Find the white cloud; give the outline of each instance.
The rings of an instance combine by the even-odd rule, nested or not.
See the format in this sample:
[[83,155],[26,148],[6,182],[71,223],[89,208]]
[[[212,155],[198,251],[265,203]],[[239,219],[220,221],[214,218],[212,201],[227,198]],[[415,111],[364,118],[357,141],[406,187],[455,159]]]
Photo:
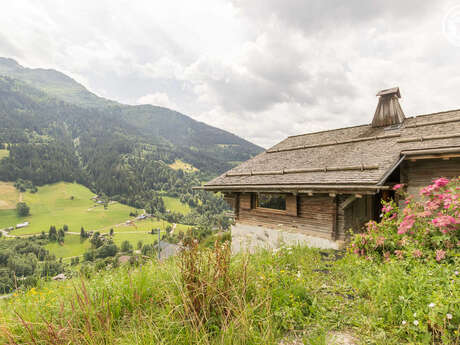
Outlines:
[[177,105],[169,99],[169,97],[166,93],[158,92],[159,93],[149,94],[145,95],[139,98],[137,101],[138,104],[149,104],[157,106],[165,107],[171,109],[176,109],[177,111]]
[[32,67],[56,68],[72,76],[98,94],[131,104],[148,103],[180,110],[197,119],[225,129],[264,146],[270,146],[288,135],[370,122],[377,101],[375,94],[379,89],[400,85],[403,94],[402,105],[408,116],[460,107],[458,100],[460,48],[449,43],[442,31],[444,17],[451,5],[448,0],[435,1],[395,0],[380,1],[300,0],[202,0],[198,7],[195,2],[176,0],[161,2],[142,0],[131,2],[125,0],[73,1],[44,0],[39,2],[17,0],[4,3],[0,15],[0,55],[16,58],[23,64]]

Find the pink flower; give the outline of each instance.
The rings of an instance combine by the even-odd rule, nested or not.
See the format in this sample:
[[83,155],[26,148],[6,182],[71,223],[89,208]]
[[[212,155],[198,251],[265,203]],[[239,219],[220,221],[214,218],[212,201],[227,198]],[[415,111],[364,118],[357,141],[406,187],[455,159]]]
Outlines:
[[398,228],[398,234],[402,234],[406,233],[409,229],[411,229],[415,222],[415,216],[413,215],[406,215],[403,220],[400,224]]
[[413,251],[413,256],[417,258],[423,257],[422,256],[423,254],[421,250],[417,249]]
[[438,227],[443,233],[447,233],[450,229],[455,229],[455,224],[457,224],[457,223],[456,219],[452,216],[448,215],[444,215],[440,214],[437,218],[432,219],[432,224],[436,227]]
[[385,237],[381,236],[377,238],[376,243],[377,246],[382,246],[384,245]]
[[389,212],[394,208],[389,204],[385,205],[382,208],[382,212],[387,213]]
[[445,259],[445,254],[447,253],[443,250],[437,250],[436,253],[436,261],[440,262],[441,260]]
[[442,187],[448,184],[449,182],[449,180],[445,178],[440,178],[434,181],[434,185],[438,188]]
[[393,190],[397,190],[401,189],[404,185],[405,184],[397,184],[393,186]]
[[404,254],[405,253],[401,250],[395,250],[394,252],[398,259],[403,259],[404,257],[403,253]]

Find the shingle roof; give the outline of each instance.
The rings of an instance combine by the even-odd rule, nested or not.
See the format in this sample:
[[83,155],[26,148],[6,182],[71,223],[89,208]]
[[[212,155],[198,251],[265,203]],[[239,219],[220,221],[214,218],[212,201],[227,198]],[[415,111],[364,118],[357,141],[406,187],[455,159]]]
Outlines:
[[301,185],[307,187],[311,185],[377,185],[385,175],[399,160],[402,151],[420,150],[438,148],[457,148],[460,152],[460,109],[446,112],[424,115],[408,118],[397,128],[374,128],[369,125],[351,127],[293,136],[289,137],[266,151],[234,168],[204,185],[206,189],[215,189],[233,186],[284,186]]

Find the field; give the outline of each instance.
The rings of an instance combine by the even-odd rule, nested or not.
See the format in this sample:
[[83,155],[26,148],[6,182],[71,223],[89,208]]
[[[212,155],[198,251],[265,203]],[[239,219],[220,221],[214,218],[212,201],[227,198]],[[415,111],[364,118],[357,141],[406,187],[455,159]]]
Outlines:
[[0,160],[5,157],[8,157],[9,155],[9,151],[5,149],[0,149]]
[[[114,235],[113,237],[114,243],[120,246],[123,241],[127,240],[136,248],[138,241],[142,241],[145,244],[150,244],[159,238],[157,234],[153,235],[148,233],[151,229],[161,229],[161,235],[165,232],[164,230],[168,225],[173,226],[173,224],[166,222],[148,219],[134,223],[134,225],[123,225],[114,227]],[[88,239],[82,242],[80,240],[80,236],[75,234],[66,234],[64,243],[61,245],[57,243],[50,243],[45,247],[58,257],[67,258],[67,257],[80,256],[91,247],[90,242]],[[174,232],[182,231],[186,232],[189,226],[181,224],[176,224]],[[102,233],[108,233],[110,228],[106,228],[100,231]]]
[[190,207],[186,204],[182,203],[179,199],[171,197],[166,196],[162,196],[166,209],[171,211],[178,212],[184,214],[188,214],[190,211]]
[[[139,213],[143,211],[117,203],[110,203],[106,211],[103,206],[95,204],[91,199],[94,195],[90,190],[81,185],[70,183],[60,183],[39,187],[37,193],[26,192],[22,194],[23,201],[31,207],[31,215],[23,218],[17,216],[15,206],[21,196],[12,183],[0,182],[0,229],[9,227],[29,220],[30,226],[25,228],[13,230],[10,235],[30,235],[48,231],[51,224],[59,228],[65,224],[69,226],[69,231],[66,235],[64,244],[52,243],[48,244],[47,248],[58,257],[69,257],[82,255],[90,246],[89,241],[80,242],[79,232],[82,226],[88,231],[95,230],[104,233],[108,233],[112,227],[115,233],[114,241],[118,246],[126,239],[135,247],[139,239],[145,243],[152,243],[158,237],[148,234],[153,229],[160,229],[164,232],[167,226],[173,227],[175,232],[182,231],[186,232],[189,226],[178,224],[174,225],[165,221],[159,221],[155,219],[135,220],[128,215],[132,211]],[[182,203],[176,198],[163,196],[166,206],[169,210],[186,214],[191,211],[189,206]],[[128,219],[134,220],[131,224],[125,224]]]
[[[0,182],[0,210],[2,210],[15,209],[16,205],[16,204],[19,200],[19,194],[18,190],[14,187],[12,183],[10,183]],[[1,154],[1,149],[0,151],[0,156]]]
[[[91,246],[90,240],[88,238],[82,242],[79,235],[68,234],[65,236],[65,240],[63,244],[53,243],[48,244],[44,247],[59,258],[65,258],[83,255]],[[113,238],[115,244],[120,246],[123,241],[128,240],[133,246],[135,249],[139,240],[143,242],[143,244],[151,244],[156,240],[158,235],[153,235],[143,232],[137,233],[116,233]]]
[[191,172],[198,171],[198,169],[193,166],[192,165],[182,161],[176,159],[174,163],[168,166],[175,170],[183,170],[187,172]]
[[23,235],[39,233],[48,230],[50,225],[54,225],[58,228],[67,223],[70,232],[79,232],[82,225],[87,230],[93,230],[108,227],[125,221],[130,218],[129,213],[137,209],[117,203],[111,203],[106,211],[102,205],[97,205],[90,199],[94,195],[90,190],[83,186],[78,184],[61,182],[56,184],[39,187],[37,193],[23,192],[23,201],[27,203],[30,207],[30,216],[24,217],[18,217],[14,210],[0,210],[0,228],[5,228],[26,221],[30,222],[29,226],[25,228],[12,231],[13,235]]

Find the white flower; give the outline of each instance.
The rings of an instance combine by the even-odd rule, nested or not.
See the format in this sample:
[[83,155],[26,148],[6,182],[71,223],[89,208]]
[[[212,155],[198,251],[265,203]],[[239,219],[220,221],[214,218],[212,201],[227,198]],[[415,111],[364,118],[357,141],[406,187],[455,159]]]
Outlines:
[[403,320],[402,323],[402,325],[406,325],[407,321],[406,323],[406,320]]
[[412,315],[415,317],[418,315],[415,313]]
[[413,323],[416,327],[417,326],[419,325],[419,321],[418,320],[414,320]]
[[451,320],[453,318],[452,314],[448,313],[447,312],[446,317],[447,319]]
[[400,301],[404,300],[404,297],[403,296],[399,296],[399,300],[402,300]]
[[428,306],[431,308],[432,308],[436,305],[434,303],[430,303]]
[[296,275],[299,279],[301,277],[301,273],[299,270]]

